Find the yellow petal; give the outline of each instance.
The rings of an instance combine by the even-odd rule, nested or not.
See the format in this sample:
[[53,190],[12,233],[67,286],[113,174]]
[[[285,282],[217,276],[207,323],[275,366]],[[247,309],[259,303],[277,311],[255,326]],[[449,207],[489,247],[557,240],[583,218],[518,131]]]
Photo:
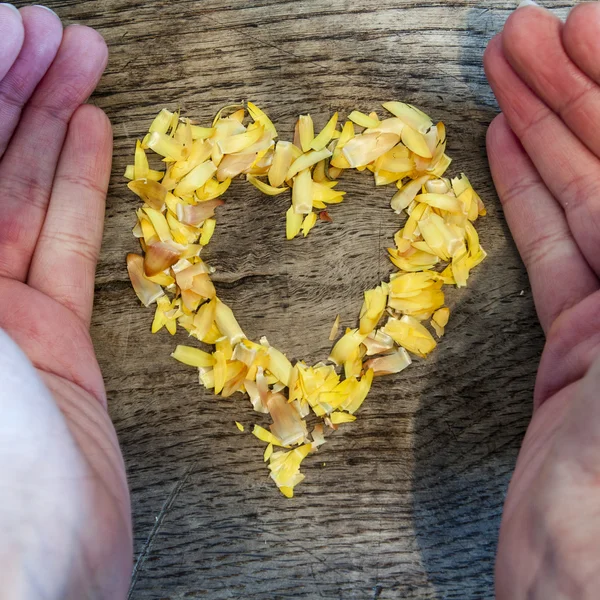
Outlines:
[[302,224],[302,228],[303,236],[306,237],[311,229],[313,228],[316,223],[317,219],[317,215],[314,211],[305,216]]
[[193,319],[193,323],[197,337],[202,340],[208,335],[214,325],[216,309],[216,297],[201,305]]
[[410,352],[419,356],[424,357],[434,349],[437,344],[427,329],[417,320],[411,316],[405,315],[400,319],[390,318],[382,330],[385,333],[394,339],[394,341],[405,348]]
[[304,218],[304,215],[296,213],[293,206],[290,206],[286,213],[286,239],[290,240],[294,238],[301,230]]
[[337,365],[341,365],[349,359],[358,348],[366,335],[361,334],[357,328],[353,330],[348,330],[334,346],[329,357],[330,360]]
[[293,144],[285,141],[279,141],[275,147],[272,164],[268,172],[268,177],[270,185],[275,188],[280,187],[286,179],[288,171],[296,155]]
[[352,138],[343,146],[342,153],[347,160],[350,166],[354,168],[365,166],[372,162],[395,146],[400,140],[398,135],[391,133],[384,133],[380,134],[375,133],[371,134],[361,134]]
[[343,127],[335,149],[342,149],[348,142],[350,140],[355,137],[354,124],[350,121],[346,121]]
[[240,327],[230,307],[224,304],[221,300],[217,299],[215,314],[215,321],[218,328],[223,334],[228,337],[232,345],[239,343],[242,339],[246,337]]
[[144,274],[143,257],[136,254],[127,254],[127,267],[131,282],[137,296],[144,305],[148,306],[154,302],[164,294],[162,287],[146,278]]
[[294,179],[292,191],[292,205],[296,214],[309,214],[312,210],[312,180],[310,171],[308,168],[301,171]]
[[264,462],[268,461],[269,460],[273,453],[273,444],[269,443],[266,448],[264,452],[263,457]]
[[210,161],[207,161],[193,168],[179,183],[175,188],[174,193],[177,196],[183,197],[191,195],[196,190],[204,185],[213,175],[217,171],[217,167]]
[[325,126],[321,131],[314,139],[311,143],[310,147],[314,150],[318,151],[324,149],[331,140],[334,132],[337,125],[338,118],[338,114],[336,111],[334,114]]
[[169,226],[165,217],[161,212],[149,207],[143,208],[160,240],[164,242],[167,241],[171,241],[173,240]]
[[273,196],[278,195],[285,192],[290,188],[286,187],[277,188],[267,184],[262,181],[251,175],[247,175],[247,180],[258,189],[262,192],[268,195]]
[[282,383],[287,387],[289,384],[292,374],[292,365],[285,355],[274,347],[269,347],[267,352],[268,360],[267,368],[271,374],[272,374]]
[[343,423],[352,422],[356,420],[356,416],[347,413],[341,412],[334,412],[330,415],[330,419],[333,424],[339,424]]
[[340,315],[338,314],[334,322],[329,335],[328,339],[331,341],[335,340],[338,334],[340,322]]
[[159,113],[155,118],[150,126],[149,131],[151,133],[156,132],[160,133],[165,134],[169,128],[174,114],[166,109],[162,109]]
[[433,124],[430,118],[424,113],[415,107],[409,104],[398,102],[388,102],[381,105],[387,110],[395,116],[399,118],[410,127],[419,132],[425,133]]
[[360,320],[359,333],[365,336],[369,334],[375,329],[385,310],[388,293],[387,284],[383,284],[373,289],[364,292],[364,301],[359,315]]
[[193,125],[191,126],[192,134],[192,140],[201,140],[209,138],[215,133],[215,129],[211,127],[212,128],[202,127]]
[[372,359],[366,362],[364,366],[373,370],[374,376],[380,376],[394,374],[400,372],[410,365],[412,361],[406,350],[403,348],[399,348],[396,352]]
[[415,201],[424,203],[439,209],[454,213],[463,213],[464,209],[464,204],[459,199],[452,196],[441,194],[426,193],[415,196]]
[[364,401],[371,387],[373,379],[373,369],[368,369],[358,383],[352,390],[348,397],[347,401],[343,404],[342,408],[351,414],[354,414],[360,407]]
[[300,115],[298,123],[299,131],[299,135],[301,148],[303,152],[307,152],[311,149],[311,145],[314,139],[314,127],[312,117],[309,115]]
[[171,355],[175,359],[184,364],[195,367],[212,367],[215,363],[215,359],[212,355],[197,348],[183,345],[178,345],[175,350]]
[[217,142],[220,149],[223,154],[231,154],[241,152],[248,148],[258,141],[263,136],[264,130],[263,126],[259,126],[254,129],[239,134],[233,135]]
[[134,179],[144,179],[148,177],[149,171],[149,166],[147,157],[145,152],[141,145],[140,140],[136,141],[136,146],[134,164]]
[[431,174],[437,177],[442,177],[450,165],[452,160],[447,154],[443,154],[441,158],[438,162],[434,168],[428,169]]
[[148,205],[157,210],[163,210],[167,191],[166,187],[160,183],[146,179],[139,180],[135,180],[128,183],[127,187],[142,199]]
[[175,160],[184,160],[189,154],[190,150],[184,147],[182,143],[165,134],[160,133],[155,131],[148,136],[147,146],[161,156]]
[[432,154],[422,133],[417,131],[411,127],[407,126],[402,131],[401,137],[403,144],[413,152],[419,156],[427,158],[431,158]]
[[311,167],[323,159],[330,157],[332,155],[331,151],[326,148],[318,151],[310,151],[297,158],[291,165],[286,175],[286,180],[292,179],[295,175],[301,171]]
[[372,127],[376,127],[380,124],[378,119],[374,119],[367,115],[357,110],[353,110],[348,117],[349,120],[362,127],[368,128]]
[[399,191],[395,194],[391,201],[391,208],[398,214],[409,206],[421,189],[422,185],[430,179],[430,175],[424,175],[400,187]]
[[276,129],[274,125],[265,113],[257,106],[248,100],[247,105],[248,111],[253,120],[258,123],[262,125],[266,130],[271,132],[272,137],[277,137],[277,133]]
[[433,315],[433,319],[439,326],[444,327],[447,325],[449,318],[450,312],[449,308],[441,308],[436,311]]
[[282,441],[276,436],[271,433],[271,432],[260,426],[255,424],[252,433],[260,440],[273,445],[283,446]]
[[214,179],[209,179],[202,188],[196,191],[196,197],[199,202],[203,203],[217,198],[223,195],[228,189],[231,183],[231,179],[227,178],[219,183]]
[[216,351],[213,354],[215,362],[213,369],[215,385],[214,386],[214,393],[219,394],[222,390],[225,384],[226,380],[226,371],[227,367],[225,358],[222,352]]

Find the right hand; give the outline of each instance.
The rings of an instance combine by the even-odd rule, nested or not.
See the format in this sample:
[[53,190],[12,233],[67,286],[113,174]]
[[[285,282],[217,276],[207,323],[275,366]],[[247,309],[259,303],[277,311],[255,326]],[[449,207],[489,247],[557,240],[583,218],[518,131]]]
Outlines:
[[510,485],[504,509],[496,565],[497,600],[598,599],[600,592],[600,297],[600,25],[600,4],[592,3],[575,7],[565,25],[542,7],[523,7],[510,16],[502,33],[490,42],[484,60],[487,75],[503,112],[492,122],[488,134],[488,152],[492,173],[511,231],[529,274],[537,312],[547,338],[536,382],[533,414]]

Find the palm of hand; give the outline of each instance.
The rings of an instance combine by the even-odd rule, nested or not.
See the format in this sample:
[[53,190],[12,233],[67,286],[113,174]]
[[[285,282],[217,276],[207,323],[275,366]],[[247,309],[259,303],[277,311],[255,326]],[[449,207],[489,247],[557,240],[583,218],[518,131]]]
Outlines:
[[496,568],[496,589],[499,600],[597,598],[599,520],[597,515],[600,438],[600,410],[595,401],[600,380],[600,289],[599,278],[600,205],[596,199],[600,178],[600,72],[596,63],[600,50],[600,6],[596,3],[578,6],[564,24],[541,8],[522,8],[509,18],[503,32],[489,44],[485,57],[486,72],[503,112],[489,128],[488,147],[491,169],[511,230],[529,273],[536,306],[547,339],[536,383],[534,413],[518,461],[505,504]]
[[[128,494],[123,464],[114,429],[107,414],[104,387],[88,330],[92,304],[94,272],[101,239],[105,195],[110,171],[112,140],[109,122],[100,110],[82,104],[93,90],[106,64],[106,47],[101,37],[91,29],[74,26],[64,30],[55,15],[39,7],[22,8],[20,15],[0,5],[0,179],[3,189],[3,210],[0,216],[0,325],[25,352],[52,394],[56,406],[41,407],[50,414],[58,408],[77,450],[58,457],[66,474],[79,473],[79,480],[66,484],[79,489],[83,499],[71,521],[83,524],[68,543],[77,545],[75,552],[85,556],[85,566],[73,567],[73,572],[59,575],[68,578],[70,589],[80,597],[89,597],[89,589],[97,590],[95,597],[123,597],[128,584],[131,558],[131,530]],[[30,408],[23,402],[18,418],[40,417],[26,414]],[[39,473],[31,473],[32,480],[43,477],[45,464],[39,464]],[[49,494],[48,503],[65,503]],[[50,433],[45,443],[55,444]]]

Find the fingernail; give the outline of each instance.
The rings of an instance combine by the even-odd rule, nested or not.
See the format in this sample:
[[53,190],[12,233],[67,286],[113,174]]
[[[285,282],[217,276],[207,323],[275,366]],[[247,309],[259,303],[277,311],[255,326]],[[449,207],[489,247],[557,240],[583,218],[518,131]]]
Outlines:
[[32,5],[35,7],[41,8],[46,10],[58,17],[57,13],[51,9],[46,6],[42,5]]
[[533,0],[521,0],[518,5],[516,9],[521,8],[527,6],[539,6],[539,4]]
[[7,3],[0,3],[0,6],[4,6],[16,12],[19,16],[21,19],[21,15],[19,11],[14,5]]

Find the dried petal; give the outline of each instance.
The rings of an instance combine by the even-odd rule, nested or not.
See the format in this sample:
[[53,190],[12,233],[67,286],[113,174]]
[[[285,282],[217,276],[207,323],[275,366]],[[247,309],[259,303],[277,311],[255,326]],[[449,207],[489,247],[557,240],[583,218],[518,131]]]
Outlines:
[[127,187],[142,199],[146,204],[155,209],[160,211],[164,209],[165,200],[167,193],[167,189],[160,183],[147,179],[142,179],[129,182]]
[[338,334],[340,322],[340,315],[338,314],[334,322],[329,335],[328,339],[331,341],[335,340]]
[[261,125],[253,129],[249,129],[243,133],[239,133],[218,141],[217,143],[220,149],[223,154],[231,154],[241,152],[253,145],[263,136],[264,129]]
[[349,120],[362,127],[369,128],[369,127],[373,128],[379,126],[379,120],[372,118],[365,114],[357,110],[353,110],[348,117]]
[[351,139],[343,146],[342,153],[348,162],[350,166],[354,168],[364,166],[372,162],[395,146],[400,141],[400,137],[396,134],[390,133],[384,133],[380,134],[375,133],[371,134],[363,134],[356,136]]
[[154,302],[160,297],[165,295],[161,286],[147,279],[144,274],[144,260],[142,256],[135,254],[127,254],[127,268],[132,285],[137,296],[144,305],[148,306]]
[[350,328],[334,346],[328,359],[337,365],[341,365],[348,360],[359,347],[366,336],[360,333],[358,329],[350,330]]
[[228,337],[232,345],[235,345],[241,341],[245,336],[233,314],[232,309],[217,298],[217,302],[215,314],[215,321],[219,329],[224,335]]
[[169,128],[174,114],[166,109],[162,109],[159,113],[155,118],[150,126],[149,131],[151,133],[156,132],[160,133],[165,134]]
[[281,186],[287,177],[287,174],[290,167],[296,156],[295,147],[290,142],[280,141],[276,144],[273,157],[273,161],[268,173],[269,182],[272,187],[277,188]]
[[401,119],[402,121],[415,130],[421,133],[425,133],[433,124],[430,118],[424,113],[415,107],[409,104],[398,102],[388,102],[381,105],[387,110],[395,116]]
[[318,151],[324,149],[331,140],[337,124],[338,118],[338,114],[336,111],[334,114],[319,134],[315,137],[311,143],[311,149]]
[[194,226],[200,226],[205,220],[214,216],[215,208],[225,203],[223,202],[225,201],[216,199],[200,203],[194,206],[179,204],[177,208],[177,217],[181,223]]
[[390,350],[394,348],[394,342],[391,337],[380,330],[377,330],[370,333],[362,342],[366,349],[366,355],[370,356],[388,352]]
[[193,168],[179,183],[174,190],[174,195],[182,197],[188,196],[194,193],[194,191],[202,187],[213,175],[217,171],[217,167],[210,161],[207,161]]
[[286,213],[286,238],[289,240],[294,238],[301,230],[304,219],[304,215],[296,213],[292,204],[289,208]]
[[262,192],[268,195],[273,196],[278,195],[289,190],[289,187],[278,188],[274,187],[263,182],[252,175],[248,175],[247,180],[251,183],[258,189]]
[[420,191],[423,184],[430,179],[430,175],[425,175],[409,182],[405,185],[401,187],[391,200],[391,206],[394,211],[399,214],[403,210],[407,208],[415,198]]
[[427,329],[417,320],[411,316],[405,315],[400,319],[390,318],[383,329],[383,332],[391,336],[395,342],[402,346],[414,354],[424,357],[434,349],[437,344]]
[[372,359],[368,361],[364,364],[365,368],[369,368],[373,370],[374,376],[379,376],[393,374],[400,372],[410,365],[412,361],[406,350],[403,348],[399,348],[396,352]]
[[147,247],[144,259],[144,272],[147,277],[151,277],[157,275],[172,266],[180,259],[186,247],[172,242],[155,242]]
[[290,166],[286,175],[286,180],[290,180],[298,173],[309,168],[323,159],[329,158],[332,154],[327,148],[317,151],[310,151],[297,158]]
[[305,217],[302,223],[302,228],[303,236],[306,237],[311,229],[313,228],[316,223],[317,219],[317,213],[311,212]]
[[214,357],[209,353],[205,352],[200,349],[183,345],[178,345],[175,350],[171,355],[175,359],[187,365],[200,368],[212,367],[215,363]]
[[428,146],[425,138],[423,134],[408,126],[406,126],[402,131],[401,135],[403,144],[418,156],[428,158],[432,158],[432,153]]
[[190,150],[177,140],[165,134],[155,131],[150,134],[146,143],[148,147],[158,154],[162,156],[176,161],[183,160],[189,155]]
[[313,184],[310,171],[309,169],[304,169],[295,177],[292,190],[292,205],[296,214],[308,214],[312,212],[312,186]]
[[303,152],[307,152],[311,149],[311,145],[314,139],[314,127],[312,117],[309,115],[300,115],[298,122],[299,139],[301,148]]
[[293,404],[288,403],[284,395],[278,393],[276,394],[271,394],[267,401],[267,407],[273,421],[273,423],[270,427],[272,434],[281,440],[283,445],[291,445],[303,442],[307,436],[307,431],[306,424],[297,411]]

